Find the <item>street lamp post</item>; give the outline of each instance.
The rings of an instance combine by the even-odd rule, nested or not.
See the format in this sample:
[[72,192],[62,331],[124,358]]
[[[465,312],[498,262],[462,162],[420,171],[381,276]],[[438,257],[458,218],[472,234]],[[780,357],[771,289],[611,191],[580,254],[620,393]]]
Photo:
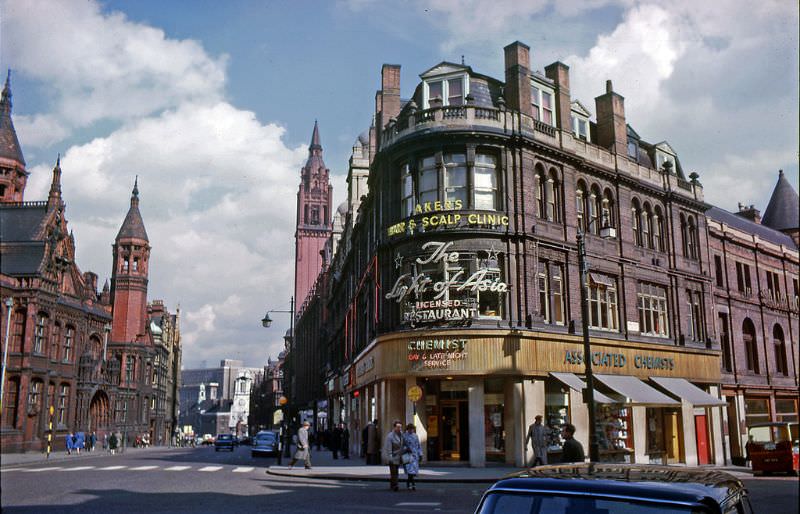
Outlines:
[[7,364],[7,356],[10,328],[11,313],[13,305],[13,300],[10,296],[4,302],[7,309],[6,328],[4,342],[2,366],[2,376],[0,379],[0,412],[2,412],[2,403],[4,396],[5,377]]
[[589,312],[587,284],[587,270],[584,234],[579,230],[577,236],[578,253],[581,287],[580,286],[584,364],[585,362],[586,388],[583,392],[584,400],[588,408],[589,454],[591,462],[599,462],[599,449],[596,431],[596,419],[594,393],[594,380],[592,368],[589,328]]
[[[290,338],[285,340],[286,350],[290,350],[294,335],[294,318],[295,314],[294,297],[290,297],[290,310],[279,310],[275,309],[267,311],[264,318],[261,320],[263,328],[268,328],[272,325],[272,320],[269,315],[271,312],[284,313],[290,314],[290,331],[289,329]],[[288,424],[285,423],[286,415],[282,417],[278,438],[279,440],[277,460],[278,465],[282,465],[282,455],[285,447],[288,456],[290,455],[289,444]],[[283,392],[285,397],[286,386],[285,375],[282,381]],[[288,412],[289,408],[282,403],[280,407],[282,411]],[[283,439],[283,448],[280,444],[281,439]]]

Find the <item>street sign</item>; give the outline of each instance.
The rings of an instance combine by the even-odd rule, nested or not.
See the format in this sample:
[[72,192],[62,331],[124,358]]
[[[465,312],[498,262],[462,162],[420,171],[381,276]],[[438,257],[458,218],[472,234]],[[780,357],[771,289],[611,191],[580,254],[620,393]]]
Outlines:
[[408,398],[411,402],[415,402],[419,401],[422,396],[422,391],[421,387],[417,386],[413,386],[409,388],[407,394]]

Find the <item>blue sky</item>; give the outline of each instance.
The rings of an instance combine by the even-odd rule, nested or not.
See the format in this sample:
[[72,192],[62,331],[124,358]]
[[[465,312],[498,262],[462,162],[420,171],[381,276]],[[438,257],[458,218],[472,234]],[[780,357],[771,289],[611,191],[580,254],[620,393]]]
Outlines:
[[649,142],[667,140],[678,153],[685,170],[698,172],[708,201],[732,211],[740,201],[764,208],[781,167],[797,189],[798,161],[798,11],[796,2],[697,1],[571,0],[409,0],[401,3],[372,0],[309,1],[111,1],[1,0],[0,5],[0,65],[12,69],[14,119],[31,175],[26,200],[44,198],[57,153],[61,153],[67,218],[76,235],[79,265],[104,277],[110,274],[111,244],[126,211],[134,175],[140,175],[141,209],[153,245],[150,296],[181,307],[186,367],[237,357],[257,366],[279,351],[289,318],[278,315],[272,329],[265,330],[257,323],[267,308],[288,308],[293,254],[294,197],[315,118],[319,120],[326,164],[333,171],[336,203],[344,199],[344,174],[353,141],[370,123],[383,62],[402,65],[402,96],[410,96],[420,73],[443,60],[464,61],[479,72],[503,79],[503,46],[517,39],[531,45],[534,70],[560,59],[571,66],[572,95],[593,111],[595,96],[603,93],[607,78],[626,99],[627,121]]

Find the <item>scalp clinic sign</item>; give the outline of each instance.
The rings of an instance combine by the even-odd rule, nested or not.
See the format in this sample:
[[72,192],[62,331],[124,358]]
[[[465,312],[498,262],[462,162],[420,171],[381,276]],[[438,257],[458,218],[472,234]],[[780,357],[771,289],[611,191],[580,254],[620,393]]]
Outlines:
[[[477,317],[479,310],[478,296],[482,293],[498,295],[505,294],[508,290],[508,285],[501,280],[496,252],[490,250],[488,259],[476,259],[475,272],[469,272],[469,262],[461,260],[459,253],[451,250],[453,242],[430,241],[422,245],[421,249],[431,252],[415,259],[413,271],[401,274],[390,291],[384,296],[389,300],[394,300],[403,306],[403,321],[413,323],[447,321],[462,321]],[[432,271],[420,272],[419,267],[438,270],[435,277],[431,275]]]
[[470,227],[508,227],[510,218],[505,214],[493,212],[469,212],[463,213],[459,211],[464,207],[461,199],[454,200],[427,202],[415,205],[413,215],[410,219],[396,223],[388,228],[387,232],[390,237],[408,232],[414,233],[420,230],[427,230],[439,227],[447,228]]

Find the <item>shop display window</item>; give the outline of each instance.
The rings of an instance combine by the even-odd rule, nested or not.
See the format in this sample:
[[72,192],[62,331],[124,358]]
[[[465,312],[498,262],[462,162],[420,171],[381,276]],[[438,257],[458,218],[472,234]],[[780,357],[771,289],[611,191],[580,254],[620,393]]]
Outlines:
[[781,398],[777,398],[775,401],[776,421],[791,422],[798,422],[797,405],[797,401],[793,399]]
[[[601,460],[610,461],[629,461],[629,454],[633,452],[633,440],[632,431],[631,408],[626,406],[605,404],[596,407],[596,435],[601,455]],[[604,457],[603,452],[606,452]]]
[[763,398],[745,397],[745,414],[746,422],[748,426],[755,423],[764,422],[770,422],[769,398]]
[[503,388],[503,379],[486,379],[484,386],[484,409],[485,413],[484,422],[484,431],[486,454],[487,460],[504,461],[505,455],[504,399]]
[[559,382],[555,380],[548,380],[545,386],[545,422],[549,430],[549,440],[548,449],[552,451],[560,451],[563,443],[561,432],[563,425],[570,423],[569,404],[569,390]]
[[659,464],[670,464],[682,462],[682,441],[680,415],[676,409],[656,408],[646,408],[646,450],[650,463]]

